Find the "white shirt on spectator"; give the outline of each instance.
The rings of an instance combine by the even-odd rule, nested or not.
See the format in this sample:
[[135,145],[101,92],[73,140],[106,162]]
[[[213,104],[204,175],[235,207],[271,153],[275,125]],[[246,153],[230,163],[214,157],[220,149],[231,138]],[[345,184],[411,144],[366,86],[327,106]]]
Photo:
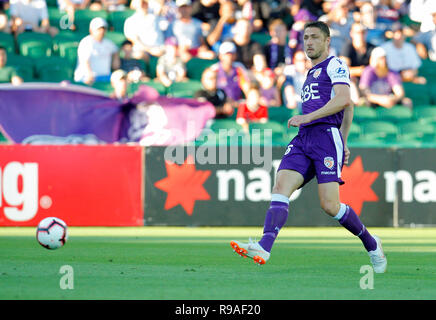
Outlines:
[[193,17],[190,22],[191,23],[186,23],[179,19],[173,22],[171,26],[171,30],[172,34],[176,37],[179,45],[187,46],[189,48],[197,48],[201,46],[202,29],[201,28],[202,24],[201,21]]
[[433,22],[432,13],[436,6],[435,0],[411,0],[409,7],[409,15],[411,20],[421,23],[420,28],[420,32],[426,32],[436,30],[436,26]]
[[[164,45],[164,35],[162,31],[159,26],[160,18],[152,14],[145,15],[135,12],[133,15],[126,19],[124,26],[124,33],[127,38],[133,39],[138,37],[141,42],[145,45],[151,47],[156,47]],[[135,43],[134,45],[134,51],[135,49]]]
[[411,44],[407,42],[404,42],[402,48],[397,48],[393,43],[393,41],[389,41],[380,46],[385,49],[388,68],[393,71],[400,71],[410,69],[418,69],[422,63],[416,51],[416,48]]
[[74,80],[78,82],[83,80],[86,75],[87,70],[86,65],[86,61],[89,61],[91,69],[93,72],[94,77],[110,75],[111,73],[112,55],[118,51],[117,46],[110,40],[105,38],[100,42],[96,41],[90,34],[80,41],[78,48],[78,61],[74,76]]
[[[66,10],[67,4],[65,0],[57,0],[57,3],[59,10],[63,11]],[[85,1],[83,0],[68,0],[72,3],[76,5],[79,5],[83,3]]]
[[10,16],[18,17],[23,20],[24,25],[34,28],[39,26],[41,21],[48,18],[48,12],[46,2],[45,0],[10,0],[10,10],[9,12]]

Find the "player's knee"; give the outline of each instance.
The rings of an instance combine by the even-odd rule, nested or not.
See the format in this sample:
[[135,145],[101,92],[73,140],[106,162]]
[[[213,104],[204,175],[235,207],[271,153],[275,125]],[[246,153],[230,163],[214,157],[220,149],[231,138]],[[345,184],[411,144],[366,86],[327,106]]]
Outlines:
[[290,197],[291,195],[295,190],[290,190],[289,186],[286,185],[281,183],[278,181],[277,180],[272,189],[272,193],[275,194],[282,194],[287,196]]
[[340,207],[340,203],[339,202],[325,199],[323,200],[321,200],[321,207],[327,214],[331,216],[335,216],[339,211]]

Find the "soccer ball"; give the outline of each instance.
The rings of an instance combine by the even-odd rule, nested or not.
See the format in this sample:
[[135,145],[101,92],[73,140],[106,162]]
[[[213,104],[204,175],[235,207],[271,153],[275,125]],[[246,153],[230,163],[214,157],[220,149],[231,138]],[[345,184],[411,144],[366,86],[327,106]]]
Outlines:
[[40,221],[37,228],[36,235],[37,240],[41,245],[47,249],[57,249],[63,246],[68,239],[67,226],[65,222],[58,218],[54,217],[49,217]]

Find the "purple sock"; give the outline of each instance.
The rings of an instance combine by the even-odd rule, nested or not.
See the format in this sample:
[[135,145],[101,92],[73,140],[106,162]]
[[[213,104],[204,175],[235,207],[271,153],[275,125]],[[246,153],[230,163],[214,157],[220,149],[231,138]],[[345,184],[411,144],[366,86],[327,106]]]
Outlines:
[[263,236],[259,243],[262,248],[267,251],[270,252],[274,242],[280,230],[286,222],[288,215],[288,210],[289,204],[287,203],[276,201],[272,201],[268,210],[265,218]]
[[375,250],[377,248],[377,244],[375,240],[368,231],[352,208],[346,205],[346,210],[343,216],[339,219],[339,223],[348,230],[352,233],[360,238],[366,250],[369,251]]

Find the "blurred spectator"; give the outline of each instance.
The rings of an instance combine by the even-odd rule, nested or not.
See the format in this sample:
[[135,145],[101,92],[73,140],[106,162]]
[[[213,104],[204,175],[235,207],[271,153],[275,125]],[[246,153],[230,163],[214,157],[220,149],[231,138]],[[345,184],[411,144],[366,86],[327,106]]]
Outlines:
[[374,47],[371,43],[367,43],[366,38],[366,29],[362,24],[358,23],[353,23],[351,27],[350,33],[351,39],[345,44],[340,53],[340,58],[344,60],[350,69],[350,76],[353,78],[360,77],[362,73],[364,68],[369,65],[370,54]]
[[171,23],[172,23],[177,19],[178,15],[178,8],[174,0],[149,0],[149,4],[148,13],[154,15],[158,19],[159,23],[159,27],[164,34],[165,38],[169,36],[168,34],[169,30],[168,30]]
[[236,47],[234,43],[229,41],[226,41],[221,44],[219,51],[219,62],[218,62],[210,67],[217,75],[217,86],[225,91],[228,97],[235,101],[241,100],[243,91],[245,92],[248,87],[250,82],[248,76],[248,72],[242,63],[235,61]]
[[252,24],[253,22],[254,15],[253,2],[250,0],[236,0],[236,8],[235,15],[236,19],[239,19],[243,18],[249,20]]
[[279,91],[276,85],[276,76],[273,70],[267,68],[262,72],[261,77],[260,86],[261,100],[261,104],[270,107],[276,107],[281,105],[281,101]]
[[124,26],[124,33],[127,39],[133,43],[133,56],[137,59],[141,59],[148,60],[148,55],[161,56],[164,52],[163,48],[165,39],[164,34],[159,26],[160,18],[157,16],[148,12],[148,0],[132,0],[131,6],[136,10],[133,15],[126,19]]
[[435,7],[435,0],[411,0],[409,7],[409,13],[410,19],[416,22],[420,23],[420,32],[426,32],[435,30],[435,26],[433,22],[432,13]]
[[[392,24],[399,21],[400,19],[401,12],[393,7],[394,0],[379,0],[379,2],[377,6],[376,5],[377,17],[377,22],[385,24],[388,28],[392,26]],[[400,7],[396,8],[400,9],[401,5]],[[399,2],[399,0],[395,1]]]
[[416,45],[416,49],[419,56],[423,59],[429,59],[436,62],[436,4],[431,13],[432,13],[433,23],[435,27],[433,30],[425,32],[419,32],[411,41]]
[[242,18],[236,21],[234,28],[234,32],[233,41],[236,45],[236,61],[242,62],[244,66],[248,69],[252,68],[253,63],[253,59],[254,55],[263,53],[262,46],[257,42],[251,39],[252,30],[252,26],[249,20]]
[[17,85],[22,84],[23,80],[18,74],[15,68],[11,66],[6,66],[7,60],[7,52],[5,48],[4,47],[0,47],[0,83],[12,83],[13,85]]
[[291,14],[294,16],[298,14],[301,10],[305,11],[311,16],[311,20],[313,21],[318,20],[318,18],[322,16],[325,12],[323,6],[325,1],[323,0],[291,0],[292,3],[291,8]]
[[44,33],[48,33],[53,36],[57,34],[58,32],[57,28],[53,27],[50,27],[48,12],[46,2],[45,0],[10,0],[10,9],[9,14],[11,18],[12,22],[12,31],[18,34],[27,31],[39,32]]
[[353,21],[349,15],[348,4],[347,6],[348,0],[338,0],[333,3],[330,11],[325,15],[318,19],[328,24],[330,31],[331,39],[330,46],[333,51],[333,53],[338,56],[342,48],[349,38],[349,35]]
[[419,83],[425,83],[427,79],[417,76],[418,70],[422,63],[417,53],[416,49],[412,44],[405,41],[405,37],[403,33],[403,26],[399,23],[395,23],[392,27],[393,39],[383,44],[382,46],[386,52],[386,58],[389,69],[400,73],[403,81]]
[[218,0],[201,0],[197,1],[193,2],[192,16],[198,19],[202,22],[202,30],[204,35],[208,34],[211,30],[211,26],[216,24],[220,18],[219,9],[220,11],[220,5]]
[[267,122],[268,118],[268,110],[267,106],[261,104],[261,96],[259,84],[257,82],[253,82],[247,91],[247,95],[245,101],[240,103],[238,107],[237,115],[236,119],[237,123],[243,127],[244,131],[248,131],[249,123],[252,122]]
[[118,100],[123,101],[128,98],[127,90],[128,86],[128,83],[127,74],[124,70],[118,69],[111,74],[110,80],[113,91],[110,95],[110,97]]
[[165,42],[165,53],[158,60],[156,68],[156,75],[158,80],[167,88],[167,93],[170,86],[175,82],[180,82],[186,80],[186,68],[185,64],[180,57],[178,53],[178,45],[176,37],[169,37]]
[[120,65],[120,61],[117,46],[109,39],[105,38],[105,33],[108,26],[106,21],[99,17],[97,17],[91,20],[89,30],[90,34],[81,40],[78,47],[78,61],[74,76],[74,80],[77,82],[83,82],[87,84],[91,84],[94,82],[110,82],[111,69],[118,69]]
[[6,13],[2,12],[0,12],[0,32],[7,33],[11,33],[11,28],[10,24],[9,19]]
[[269,32],[271,39],[268,44],[264,48],[264,52],[266,59],[268,67],[274,70],[279,67],[284,65],[287,59],[290,64],[291,62],[291,50],[287,43],[287,29],[285,23],[279,19],[274,19],[269,26]]
[[380,106],[386,108],[391,108],[397,104],[402,104],[408,107],[412,107],[412,103],[411,99],[404,97],[404,87],[403,89],[401,78],[399,74],[388,69],[388,66],[386,60],[386,51],[381,47],[377,47],[372,52],[370,59],[370,65],[365,68],[360,79],[359,87],[362,93],[362,98],[359,104],[362,105],[370,104],[374,107]]
[[293,64],[286,65],[284,69],[283,76],[285,80],[281,86],[283,89],[283,96],[282,94],[283,103],[287,108],[292,109],[298,108],[301,113],[301,94],[304,83],[306,79],[307,72],[310,68],[309,66],[309,62],[303,50],[299,50],[294,53],[293,60]]
[[139,60],[133,57],[133,44],[129,40],[125,40],[122,44],[120,50],[120,69],[126,72],[128,81],[131,82],[148,81],[149,79],[145,74],[145,70],[143,70],[143,64],[141,64]]
[[254,15],[253,26],[256,33],[262,30],[262,29],[267,30],[269,25],[273,20],[277,19],[286,20],[286,21],[291,20],[290,5],[290,0],[254,0],[251,2],[253,3]]
[[200,101],[207,101],[214,105],[216,112],[215,118],[226,118],[233,114],[234,110],[234,101],[227,97],[227,95],[224,90],[217,87],[217,75],[212,69],[208,68],[203,71],[201,80],[202,88],[196,92],[194,97]]
[[127,2],[127,0],[101,0],[102,5],[102,9],[110,12],[113,11],[121,11],[125,9]]
[[213,59],[215,55],[206,44],[203,36],[201,27],[202,25],[201,21],[192,17],[192,4],[191,0],[176,0],[176,5],[178,6],[179,14],[179,18],[172,23],[170,27],[170,33],[177,38],[179,46],[179,53],[183,61],[186,62],[193,57],[196,57],[206,59]]
[[206,39],[208,44],[209,44],[215,53],[218,53],[220,46],[223,41],[232,40],[234,31],[232,29],[236,22],[235,13],[235,5],[233,1],[229,0],[223,0],[220,5],[219,14],[220,17],[216,24],[212,24],[210,30],[211,30]]
[[75,12],[77,10],[82,10],[87,9],[91,2],[91,0],[57,0],[58,7],[60,11],[66,12],[68,15],[68,20],[69,24],[68,28],[71,30],[75,30],[76,28],[74,24]]
[[387,28],[384,24],[377,23],[377,14],[375,9],[371,2],[364,2],[360,8],[360,18],[359,16],[360,21],[366,28],[367,32],[367,36],[366,41],[374,46],[378,46],[385,42],[385,32]]
[[253,64],[250,70],[253,77],[259,82],[261,82],[263,77],[263,74],[266,69],[268,69],[268,67],[265,55],[261,53],[258,53],[253,56]]
[[289,33],[289,40],[288,44],[292,51],[292,55],[296,50],[303,50],[303,40],[304,26],[307,22],[312,21],[316,18],[305,9],[300,9],[294,17],[295,21],[292,26]]

